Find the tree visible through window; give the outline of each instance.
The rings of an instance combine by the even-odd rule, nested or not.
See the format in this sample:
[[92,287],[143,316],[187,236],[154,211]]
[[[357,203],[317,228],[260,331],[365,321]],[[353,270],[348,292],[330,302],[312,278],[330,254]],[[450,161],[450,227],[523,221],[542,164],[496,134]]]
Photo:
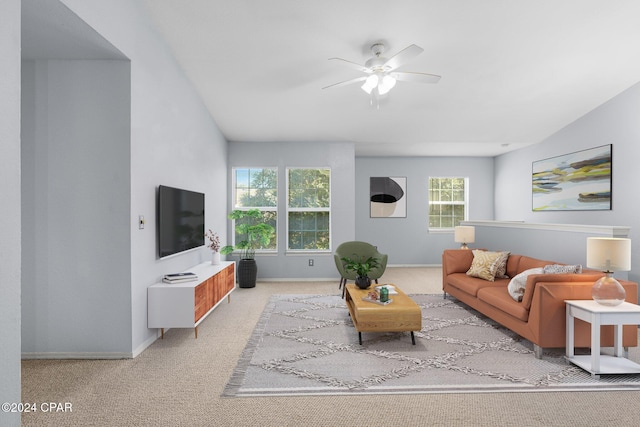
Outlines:
[[[276,231],[274,237],[268,246],[261,249],[266,250],[276,250],[277,246],[277,207],[278,203],[277,196],[277,168],[234,168],[233,198],[234,204],[234,209],[245,210],[257,208],[262,212],[264,222],[273,226]],[[239,235],[234,236],[234,242],[238,241]]]
[[288,224],[288,250],[330,250],[330,169],[326,168],[319,169],[303,168],[289,168],[287,172],[288,200],[287,204]]
[[458,177],[450,177],[446,178],[438,177],[429,177],[429,229],[452,229],[463,221],[467,219],[467,198],[468,178]]

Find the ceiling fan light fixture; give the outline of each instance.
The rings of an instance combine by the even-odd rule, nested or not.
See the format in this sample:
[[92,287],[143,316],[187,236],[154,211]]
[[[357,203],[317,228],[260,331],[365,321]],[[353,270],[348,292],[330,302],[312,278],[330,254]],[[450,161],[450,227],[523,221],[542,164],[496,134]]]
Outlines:
[[396,79],[390,75],[385,75],[381,80],[381,81],[378,87],[378,91],[380,95],[383,95],[387,93],[394,87],[396,83]]
[[373,74],[366,79],[364,84],[360,87],[368,94],[371,94],[372,90],[377,86],[378,86],[379,79],[377,75]]
[[371,50],[374,56],[370,58],[366,61],[364,66],[351,61],[336,57],[329,60],[337,60],[356,69],[366,75],[324,87],[323,89],[331,87],[339,87],[358,82],[365,82],[361,85],[361,89],[371,97],[372,102],[387,94],[390,90],[394,88],[398,80],[407,82],[420,83],[437,83],[440,78],[439,75],[416,72],[402,72],[394,71],[424,51],[418,46],[413,44],[400,51],[390,58],[386,58],[382,56],[385,49],[384,43],[376,43],[371,46]]

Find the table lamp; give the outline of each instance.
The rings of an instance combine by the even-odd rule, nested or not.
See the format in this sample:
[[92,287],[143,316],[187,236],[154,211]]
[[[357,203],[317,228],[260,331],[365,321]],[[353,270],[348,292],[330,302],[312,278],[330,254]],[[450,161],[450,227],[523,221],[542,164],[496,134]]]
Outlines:
[[592,290],[592,297],[597,303],[608,306],[616,306],[622,303],[625,299],[626,293],[623,287],[613,276],[613,271],[629,271],[631,268],[631,239],[621,238],[588,237],[587,240],[587,267],[602,270],[606,275],[594,283]]
[[461,249],[469,249],[466,243],[474,243],[475,239],[475,228],[472,226],[456,226],[454,229],[454,241],[457,243],[462,243],[460,250]]

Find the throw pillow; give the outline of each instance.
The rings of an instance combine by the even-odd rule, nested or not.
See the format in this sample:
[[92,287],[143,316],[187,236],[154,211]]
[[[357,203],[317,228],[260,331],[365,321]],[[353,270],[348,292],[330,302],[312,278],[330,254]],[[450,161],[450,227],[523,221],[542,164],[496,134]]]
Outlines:
[[567,265],[553,264],[544,266],[544,273],[558,274],[567,273],[582,273],[582,265]]
[[510,252],[508,251],[502,251],[500,256],[498,260],[499,265],[498,266],[495,276],[497,278],[509,278],[506,274],[507,263]]
[[499,258],[501,254],[500,252],[491,252],[479,250],[473,250],[473,259],[472,264],[466,274],[473,277],[477,277],[489,281],[494,281],[498,265]]
[[544,267],[538,267],[536,268],[529,269],[520,273],[513,277],[508,285],[508,291],[511,297],[517,302],[521,302],[524,294],[526,285],[527,277],[532,274],[543,274]]

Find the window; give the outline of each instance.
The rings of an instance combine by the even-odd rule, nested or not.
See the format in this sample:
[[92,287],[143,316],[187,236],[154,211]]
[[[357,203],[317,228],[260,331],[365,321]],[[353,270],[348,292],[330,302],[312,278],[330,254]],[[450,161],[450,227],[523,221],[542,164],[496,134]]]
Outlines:
[[458,177],[429,177],[429,230],[443,230],[452,229],[463,221],[467,219],[468,208],[467,204],[468,196],[468,178]]
[[288,195],[287,199],[288,231],[288,250],[313,251],[330,251],[330,169],[326,168],[317,169],[305,168],[288,168],[287,173],[287,183]]
[[[262,248],[262,250],[277,250],[277,187],[278,173],[277,168],[233,168],[233,209],[246,210],[258,208],[263,214],[263,218],[264,222],[270,224],[276,230],[275,235],[267,247]],[[239,236],[234,234],[233,238],[234,244],[239,240]],[[233,224],[235,229],[240,224]]]

